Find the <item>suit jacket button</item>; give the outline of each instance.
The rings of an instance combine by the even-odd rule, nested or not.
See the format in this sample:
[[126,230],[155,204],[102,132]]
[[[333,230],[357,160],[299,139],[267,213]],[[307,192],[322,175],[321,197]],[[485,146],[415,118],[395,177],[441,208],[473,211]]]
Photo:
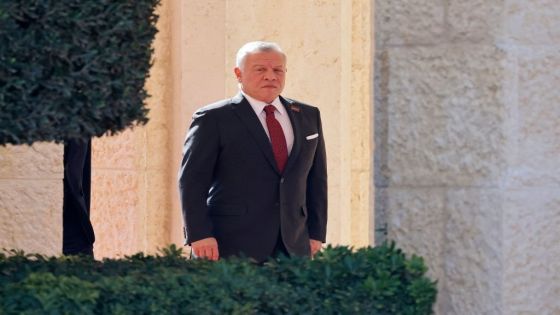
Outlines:
[[281,184],[284,183],[284,178],[281,178],[280,181]]

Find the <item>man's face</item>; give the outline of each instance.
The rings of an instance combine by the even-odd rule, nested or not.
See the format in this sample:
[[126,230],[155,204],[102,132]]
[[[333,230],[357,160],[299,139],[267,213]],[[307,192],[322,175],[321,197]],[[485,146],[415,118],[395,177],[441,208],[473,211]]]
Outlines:
[[235,73],[238,80],[244,93],[258,100],[268,103],[272,102],[282,91],[284,87],[286,70],[285,63],[285,59],[283,55],[274,51],[268,51],[266,52],[256,52],[247,55],[244,63],[241,68],[235,68]]

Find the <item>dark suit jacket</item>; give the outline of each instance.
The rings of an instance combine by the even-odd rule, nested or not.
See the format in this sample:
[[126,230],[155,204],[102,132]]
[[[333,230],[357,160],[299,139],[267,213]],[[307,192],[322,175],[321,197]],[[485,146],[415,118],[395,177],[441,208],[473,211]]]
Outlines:
[[325,242],[327,217],[327,181],[325,148],[319,112],[317,108],[285,98],[279,97],[289,114],[294,134],[294,143],[283,174],[278,171],[270,142],[261,123],[247,100],[240,94],[233,98],[220,101],[202,108],[195,113],[185,143],[179,178],[179,185],[187,244],[209,237],[217,238],[220,257],[243,254],[260,262],[272,254],[280,233],[285,246],[291,255],[310,256],[309,238]]

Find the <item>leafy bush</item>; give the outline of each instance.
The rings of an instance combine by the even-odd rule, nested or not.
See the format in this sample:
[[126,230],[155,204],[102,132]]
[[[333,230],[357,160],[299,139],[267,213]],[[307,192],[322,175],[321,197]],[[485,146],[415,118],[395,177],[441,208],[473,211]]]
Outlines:
[[151,45],[156,33],[155,25],[157,18],[154,11],[160,0],[99,0],[93,1],[71,0],[1,0],[0,5],[0,144],[18,144],[39,141],[61,141],[102,135],[106,132],[115,133],[137,123],[143,124],[147,122],[147,110],[143,104],[147,95],[144,85],[149,70],[152,51]]
[[225,314],[401,314],[414,315],[431,314],[436,295],[436,287],[434,282],[425,277],[426,268],[421,257],[412,256],[409,260],[393,243],[373,248],[364,248],[353,252],[347,247],[328,247],[313,260],[298,258],[281,258],[259,267],[244,259],[229,259],[212,262],[201,260],[187,260],[181,257],[181,252],[173,246],[165,250],[165,255],[149,256],[139,254],[118,260],[110,259],[98,261],[82,257],[47,258],[37,255],[27,255],[16,253],[9,256],[0,255],[0,314],[44,314]]

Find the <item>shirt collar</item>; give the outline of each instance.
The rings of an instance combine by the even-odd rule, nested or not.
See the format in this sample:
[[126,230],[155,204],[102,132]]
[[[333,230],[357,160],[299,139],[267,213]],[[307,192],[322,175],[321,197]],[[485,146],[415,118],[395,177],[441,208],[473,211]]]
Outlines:
[[[242,95],[245,97],[255,112],[258,114],[262,113],[264,111],[264,107],[270,103],[267,103],[256,99],[250,96],[243,91],[241,90]],[[275,106],[276,110],[282,115],[286,114],[286,111],[279,98],[280,97],[276,97],[270,104]]]

